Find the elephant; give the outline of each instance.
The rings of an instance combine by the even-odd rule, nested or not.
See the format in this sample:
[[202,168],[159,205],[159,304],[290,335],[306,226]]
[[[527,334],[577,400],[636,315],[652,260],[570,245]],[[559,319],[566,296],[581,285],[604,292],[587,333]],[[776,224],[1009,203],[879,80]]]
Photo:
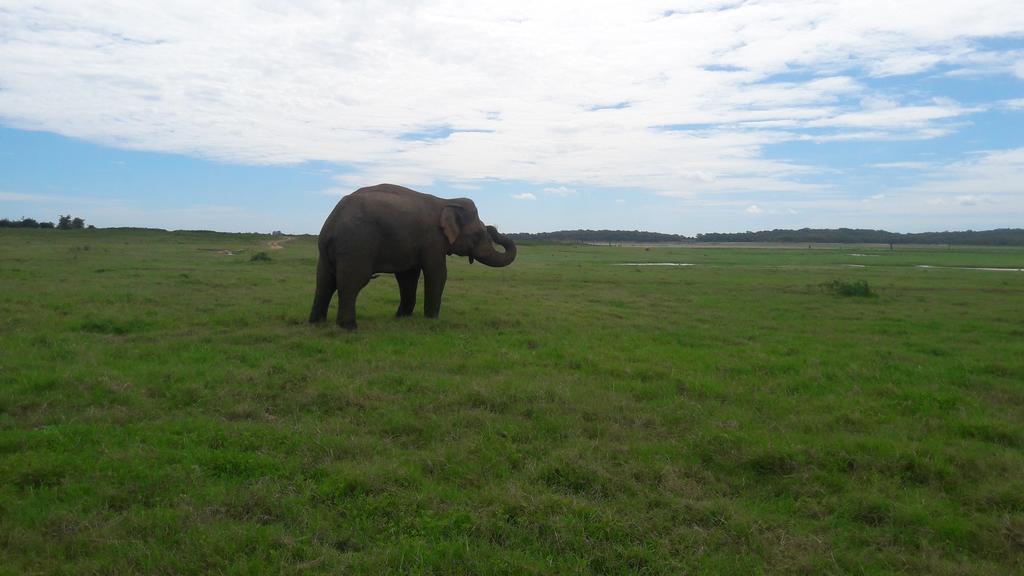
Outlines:
[[[324,322],[334,291],[338,292],[337,324],[348,331],[356,328],[356,299],[361,289],[379,273],[393,273],[399,285],[400,301],[396,317],[412,316],[415,306],[417,286],[421,272],[424,276],[424,315],[429,318],[438,317],[447,276],[446,255],[468,256],[471,265],[475,259],[491,267],[506,267],[515,260],[517,252],[515,243],[492,226],[485,226],[479,218],[475,204],[468,198],[445,199],[392,184],[381,184],[359,189],[341,199],[324,222],[318,241],[319,254],[316,272],[316,288],[309,323]],[[503,251],[495,250],[494,242],[502,247]]]

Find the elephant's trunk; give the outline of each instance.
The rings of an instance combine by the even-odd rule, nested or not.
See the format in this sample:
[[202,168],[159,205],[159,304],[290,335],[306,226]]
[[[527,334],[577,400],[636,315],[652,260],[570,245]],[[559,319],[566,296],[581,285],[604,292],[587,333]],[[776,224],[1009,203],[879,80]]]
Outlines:
[[500,234],[494,226],[486,226],[491,240],[504,248],[504,252],[498,252],[490,241],[472,256],[487,266],[496,267],[502,267],[507,266],[515,260],[517,254],[517,250],[513,241],[505,235]]

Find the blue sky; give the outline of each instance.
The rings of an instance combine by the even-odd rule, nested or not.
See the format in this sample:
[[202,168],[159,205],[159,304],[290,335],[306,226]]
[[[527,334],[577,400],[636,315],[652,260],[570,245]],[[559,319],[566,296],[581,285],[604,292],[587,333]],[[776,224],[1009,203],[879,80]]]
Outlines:
[[173,229],[315,233],[338,198],[359,187],[388,181],[444,196],[471,196],[485,220],[508,232],[593,228],[642,229],[677,233],[839,226],[914,231],[1024,226],[1024,12],[1016,1],[759,1],[707,0],[612,3],[330,2],[176,3],[13,0],[0,15],[0,217],[51,220],[69,212],[99,226],[143,226]]

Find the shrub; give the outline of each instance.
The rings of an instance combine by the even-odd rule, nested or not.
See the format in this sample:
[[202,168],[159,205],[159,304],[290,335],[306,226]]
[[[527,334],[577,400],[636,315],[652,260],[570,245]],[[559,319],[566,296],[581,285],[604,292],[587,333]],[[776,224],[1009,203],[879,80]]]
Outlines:
[[828,292],[842,296],[871,297],[876,295],[865,280],[848,281],[842,280],[834,280],[822,285],[824,289]]
[[265,252],[259,252],[252,255],[249,261],[260,262],[271,261],[271,257]]

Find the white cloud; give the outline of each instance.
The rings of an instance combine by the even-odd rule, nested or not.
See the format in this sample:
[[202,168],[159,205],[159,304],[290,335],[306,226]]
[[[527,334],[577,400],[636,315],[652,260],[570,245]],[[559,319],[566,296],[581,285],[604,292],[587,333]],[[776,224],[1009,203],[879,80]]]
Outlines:
[[936,167],[934,163],[919,161],[904,161],[900,162],[891,162],[871,164],[870,167],[883,169],[904,170],[922,170]]
[[45,204],[58,204],[77,207],[84,206],[99,207],[115,205],[120,201],[116,199],[86,196],[79,196],[68,194],[40,194],[28,193],[0,192],[0,201],[42,205]]
[[979,108],[964,108],[949,102],[934,105],[912,106],[880,105],[874,102],[870,106],[861,110],[837,114],[831,117],[814,120],[805,124],[810,127],[837,127],[858,129],[915,130],[932,126],[935,121],[948,119],[979,111]]
[[1024,80],[1024,60],[1020,60],[1022,61],[1017,62],[1014,68],[1014,72],[1017,77]]
[[804,199],[800,202],[820,215],[829,215],[830,226],[844,225],[865,226],[884,227],[900,230],[964,229],[977,222],[986,227],[1016,226],[1024,213],[1024,148],[1007,150],[979,152],[964,160],[942,164],[937,162],[917,174],[913,184],[887,187],[884,191],[859,201],[844,197]]
[[533,194],[528,192],[524,192],[526,193],[515,194],[511,196],[513,199],[520,200],[536,200],[536,196]]
[[764,211],[757,205],[749,205],[744,211],[745,213],[755,215],[760,214]]
[[970,195],[960,195],[953,198],[958,205],[965,206],[975,206],[981,203],[995,203],[992,199],[986,196]]
[[339,199],[355,191],[355,188],[343,187],[331,187],[319,191],[319,194],[330,197],[338,198]]
[[861,98],[860,103],[862,109],[867,110],[876,110],[893,109],[899,106],[899,102],[881,95],[875,95],[871,94]]
[[239,163],[288,164],[319,160],[353,167],[336,181],[346,189],[383,182],[425,186],[440,179],[463,186],[485,179],[567,183],[543,192],[589,186],[640,188],[680,196],[766,190],[802,193],[820,188],[800,182],[813,168],[763,155],[765,146],[792,141],[926,139],[948,134],[977,108],[910,94],[874,93],[867,77],[918,73],[939,68],[1022,70],[1019,61],[1013,69],[1005,51],[980,44],[974,39],[1003,37],[1024,30],[1024,13],[1016,0],[905,0],[895,11],[891,0],[759,2],[708,0],[679,11],[675,2],[610,3],[334,2],[212,4],[195,0],[169,3],[137,0],[11,1],[0,14],[5,39],[0,48],[0,122],[19,128],[49,131],[121,147],[189,154]]
[[556,187],[548,187],[543,189],[544,193],[565,197],[577,194],[576,193],[576,190],[568,188],[564,186],[560,186]]
[[952,199],[955,204],[966,205],[969,201],[970,205],[1001,203],[1014,206],[1019,210],[1024,206],[1024,147],[1006,150],[980,152],[965,160],[954,162],[938,167],[928,174],[923,175],[920,183],[905,189],[907,191],[930,194]]
[[0,200],[8,202],[23,202],[46,203],[55,202],[60,200],[60,198],[48,195],[28,194],[18,193],[0,192]]

